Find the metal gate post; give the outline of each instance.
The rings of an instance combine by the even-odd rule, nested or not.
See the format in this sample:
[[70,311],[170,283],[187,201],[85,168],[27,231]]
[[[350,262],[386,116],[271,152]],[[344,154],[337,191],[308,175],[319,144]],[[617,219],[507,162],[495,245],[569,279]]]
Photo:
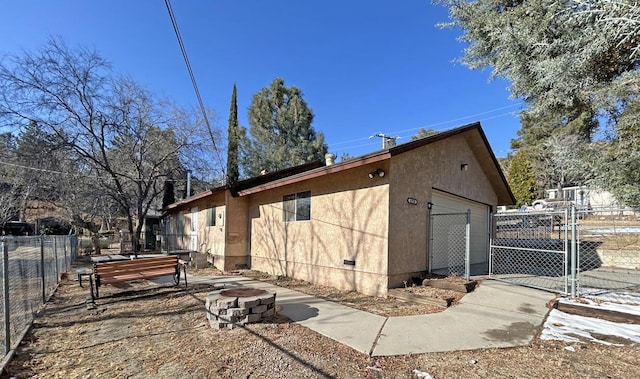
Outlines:
[[4,343],[4,355],[6,356],[11,349],[10,314],[9,283],[9,271],[8,267],[9,263],[8,254],[8,247],[4,239],[3,239],[1,243],[2,254],[3,258],[2,266],[3,288],[3,299],[4,321],[4,336],[5,334]]
[[488,261],[489,277],[491,277],[493,272],[492,270],[493,252],[493,242],[495,230],[496,229],[494,225],[494,214],[495,213],[491,212],[488,217],[489,219],[488,228],[489,226],[489,244]]
[[67,271],[70,267],[70,260],[68,260],[67,255],[67,242],[70,242],[70,236],[65,237],[67,238],[63,238],[63,248],[65,267],[65,271]]
[[54,259],[55,261],[55,267],[56,283],[59,279],[59,269],[58,264],[59,266],[58,258],[57,243],[57,239],[54,235],[53,240]]
[[[563,264],[563,274],[564,278],[563,282],[564,286],[564,294],[569,294],[569,274],[570,276],[569,267],[569,261],[570,257],[569,252],[569,224],[570,224],[569,217],[569,209],[565,207],[564,212],[564,242],[563,249],[564,253]],[[560,226],[559,228],[559,234],[560,232]]]
[[576,211],[575,206],[571,205],[571,268],[571,296],[573,297],[577,296],[577,251],[576,247],[577,247],[576,241],[577,233]]
[[44,249],[44,240],[42,236],[40,238],[40,261],[42,288],[41,287],[42,293],[42,304],[46,303],[46,285],[45,280]]
[[465,279],[468,281],[470,278],[470,247],[471,243],[470,238],[470,228],[471,214],[471,210],[467,208],[466,221],[466,233],[465,256]]
[[433,245],[433,236],[432,232],[433,228],[432,217],[432,203],[429,202],[427,205],[428,209],[427,218],[428,223],[427,244],[427,250],[428,248],[427,257],[427,262],[428,274],[431,275],[432,273],[432,263],[433,253],[432,249]]

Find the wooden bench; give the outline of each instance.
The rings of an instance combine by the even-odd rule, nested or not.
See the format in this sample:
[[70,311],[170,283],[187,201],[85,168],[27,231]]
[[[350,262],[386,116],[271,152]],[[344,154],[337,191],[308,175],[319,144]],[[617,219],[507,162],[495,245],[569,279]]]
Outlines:
[[108,284],[114,284],[144,279],[149,279],[167,276],[172,276],[176,285],[180,282],[181,269],[184,273],[185,288],[187,287],[186,270],[186,262],[174,256],[158,256],[159,257],[133,259],[125,261],[120,261],[97,263],[94,264],[92,277],[90,276],[92,302],[94,299],[94,282],[95,284],[95,298],[99,298],[99,287]]

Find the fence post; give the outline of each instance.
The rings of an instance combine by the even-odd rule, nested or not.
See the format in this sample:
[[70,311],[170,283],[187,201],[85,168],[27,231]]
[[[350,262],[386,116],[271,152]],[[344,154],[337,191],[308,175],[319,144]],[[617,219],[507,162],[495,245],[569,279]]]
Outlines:
[[8,265],[9,267],[8,252],[8,247],[3,237],[1,244],[2,253],[3,257],[2,266],[3,288],[3,299],[4,321],[4,336],[5,334],[4,343],[4,355],[8,354],[11,348],[10,317],[10,310],[9,287],[9,272]]
[[65,271],[67,271],[68,270],[70,266],[70,262],[67,257],[67,243],[71,244],[70,243],[71,240],[69,235],[67,237],[63,239],[63,248],[65,267]]
[[571,205],[571,255],[571,296],[573,297],[577,296],[577,268],[578,270],[577,261],[577,246],[576,242],[577,236],[577,228],[576,211],[575,206]]
[[466,234],[465,257],[465,279],[468,281],[470,278],[470,248],[471,244],[470,237],[470,228],[471,214],[471,210],[467,208],[466,219]]
[[38,239],[40,239],[40,256],[41,280],[42,284],[41,288],[42,292],[42,303],[43,305],[46,301],[46,285],[45,280],[44,247],[44,240],[42,236]]
[[494,225],[494,214],[492,210],[488,216],[489,237],[488,268],[488,273],[490,278],[492,276],[493,254],[493,242],[494,236],[496,229]]
[[57,283],[60,277],[59,274],[59,269],[58,265],[59,265],[58,259],[57,242],[57,238],[55,237],[53,237],[53,247],[54,253],[55,269],[56,281]]
[[427,239],[427,262],[428,274],[431,275],[432,273],[432,261],[433,253],[432,249],[433,245],[433,238],[432,231],[433,227],[432,222],[432,203],[429,202],[427,205],[428,206],[427,221],[428,228]]

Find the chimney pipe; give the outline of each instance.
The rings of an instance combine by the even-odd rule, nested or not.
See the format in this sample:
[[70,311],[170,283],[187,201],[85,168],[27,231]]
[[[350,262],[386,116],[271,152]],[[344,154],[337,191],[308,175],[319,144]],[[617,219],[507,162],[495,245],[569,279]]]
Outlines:
[[186,190],[185,199],[189,197],[190,197],[191,191],[191,173],[189,169],[187,172],[187,186]]

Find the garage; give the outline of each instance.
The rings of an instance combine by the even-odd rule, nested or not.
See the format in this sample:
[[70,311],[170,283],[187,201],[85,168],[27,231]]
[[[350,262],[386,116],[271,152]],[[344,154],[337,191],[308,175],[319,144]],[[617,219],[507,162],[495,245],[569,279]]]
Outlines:
[[489,242],[489,213],[490,209],[488,205],[476,202],[440,191],[433,189],[432,193],[431,228],[432,249],[430,253],[432,270],[439,273],[444,270],[446,274],[455,274],[464,275],[464,257],[466,249],[466,211],[471,210],[470,225],[470,262],[472,266],[472,271],[480,270],[484,271],[488,268]]

